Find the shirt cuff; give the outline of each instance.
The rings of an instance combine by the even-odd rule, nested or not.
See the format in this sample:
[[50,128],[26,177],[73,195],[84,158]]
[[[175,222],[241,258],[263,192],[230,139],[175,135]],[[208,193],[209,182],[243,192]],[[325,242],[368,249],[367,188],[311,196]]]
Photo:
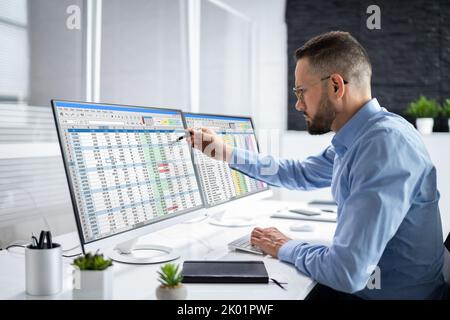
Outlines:
[[229,162],[230,167],[239,169],[242,165],[251,164],[257,164],[258,154],[244,149],[234,148],[233,149],[233,150],[230,163]]
[[278,259],[282,261],[294,264],[296,259],[294,256],[295,249],[302,245],[306,243],[300,240],[291,240],[287,242],[282,246],[281,247],[278,252]]

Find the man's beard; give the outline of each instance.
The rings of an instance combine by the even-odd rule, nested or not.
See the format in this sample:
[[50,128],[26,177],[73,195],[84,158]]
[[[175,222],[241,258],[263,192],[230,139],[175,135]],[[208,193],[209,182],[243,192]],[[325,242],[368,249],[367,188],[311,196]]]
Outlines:
[[310,134],[314,135],[318,135],[327,133],[331,131],[331,126],[335,118],[335,113],[332,107],[331,103],[325,93],[321,99],[317,112],[314,118],[306,121],[307,125],[307,129]]

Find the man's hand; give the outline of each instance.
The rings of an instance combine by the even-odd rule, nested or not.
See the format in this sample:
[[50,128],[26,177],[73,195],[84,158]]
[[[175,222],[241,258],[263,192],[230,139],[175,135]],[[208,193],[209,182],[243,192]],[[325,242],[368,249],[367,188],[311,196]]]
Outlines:
[[189,143],[195,148],[201,151],[206,155],[214,159],[224,161],[230,163],[233,150],[232,146],[226,144],[221,137],[216,134],[213,130],[206,128],[201,128],[200,130],[196,130],[192,128],[188,128],[190,135],[188,138]]
[[292,239],[283,234],[277,229],[273,227],[268,228],[256,228],[252,231],[251,236],[251,243],[259,248],[266,253],[278,259],[278,252],[282,245]]

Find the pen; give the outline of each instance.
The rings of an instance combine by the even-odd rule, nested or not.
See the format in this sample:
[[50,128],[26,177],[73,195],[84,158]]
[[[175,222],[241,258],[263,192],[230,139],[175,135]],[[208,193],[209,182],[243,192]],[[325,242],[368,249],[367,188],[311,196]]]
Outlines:
[[50,249],[52,248],[52,238],[51,233],[52,232],[48,231],[46,233],[47,244],[47,248]]
[[176,140],[172,141],[172,143],[173,144],[180,141],[185,138],[186,138],[186,135],[185,135],[178,137]]
[[32,248],[36,249],[38,245],[38,241],[36,237],[35,237],[33,233],[32,234]]
[[188,134],[190,137],[190,133],[189,131],[185,131],[187,132],[183,135],[179,137],[175,140],[170,143],[171,144],[177,143],[178,142],[188,137]]
[[44,242],[45,232],[46,231],[42,230],[39,237],[38,248],[39,249],[43,249],[44,247]]
[[275,284],[284,290],[286,290],[286,288],[282,286],[280,282],[279,282],[275,279],[274,278],[270,278]]

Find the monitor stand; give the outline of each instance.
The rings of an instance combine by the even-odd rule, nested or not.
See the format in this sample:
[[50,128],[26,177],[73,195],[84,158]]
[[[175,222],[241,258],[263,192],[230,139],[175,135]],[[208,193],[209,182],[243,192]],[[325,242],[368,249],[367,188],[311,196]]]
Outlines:
[[256,223],[253,217],[232,214],[230,209],[222,209],[224,210],[217,211],[212,213],[208,221],[210,224],[219,226],[228,227],[243,227],[252,226],[256,224]]
[[[117,262],[125,263],[130,264],[154,264],[171,261],[179,258],[180,254],[173,249],[168,247],[157,245],[136,245],[138,238],[117,244],[114,249],[107,252],[107,256],[108,256],[113,260]],[[142,255],[139,253],[144,253]]]
[[272,196],[272,191],[269,189],[238,199],[233,199],[233,201],[221,204],[215,207],[211,207],[207,209],[209,217],[208,223],[215,225],[226,227],[245,227],[257,225],[256,215],[254,214],[255,206],[254,207],[255,202]]

